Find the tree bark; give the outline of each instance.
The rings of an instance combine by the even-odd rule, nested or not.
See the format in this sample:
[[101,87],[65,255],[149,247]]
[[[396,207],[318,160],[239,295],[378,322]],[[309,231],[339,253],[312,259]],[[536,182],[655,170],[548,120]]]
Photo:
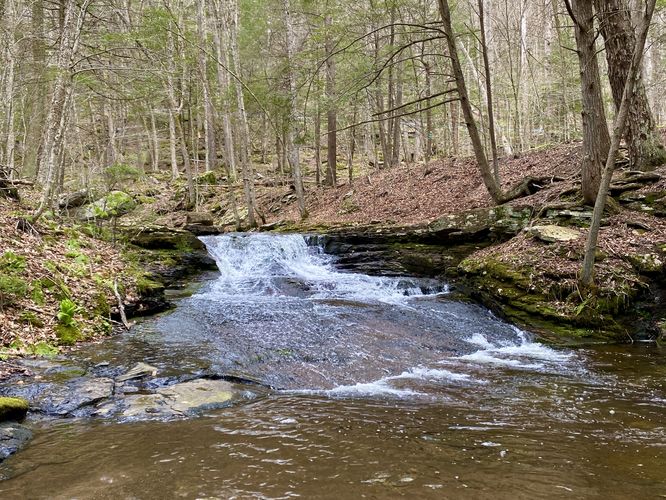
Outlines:
[[439,9],[447,42],[449,55],[464,117],[472,144],[474,152],[483,181],[494,202],[498,204],[507,201],[500,185],[494,175],[488,161],[474,116],[465,80],[458,53],[455,35],[453,29],[450,7],[447,0],[438,0]]
[[594,25],[594,16],[592,0],[573,0],[570,14],[573,18],[581,79],[583,142],[583,156],[581,164],[582,186],[582,192],[585,203],[594,204],[600,187],[603,166],[607,158],[610,145],[610,139],[604,107],[600,74],[597,57],[596,40]]
[[[632,23],[631,11],[627,0],[594,0],[595,5],[600,22],[600,29],[605,44],[609,78],[616,110],[619,110],[636,42],[636,33]],[[629,158],[634,169],[647,170],[666,162],[666,152],[661,141],[649,103],[640,69],[631,101],[628,120],[624,135],[629,151]]]
[[297,92],[293,63],[293,59],[295,50],[295,35],[290,7],[290,0],[283,0],[283,17],[286,33],[286,51],[285,56],[287,68],[287,85],[289,92],[289,121],[287,125],[287,134],[286,148],[288,161],[292,171],[292,175],[301,219],[307,219],[308,213],[305,204],[303,184],[301,170],[299,150],[298,146],[295,142],[297,134],[296,127],[298,120],[295,100]]
[[325,17],[325,24],[327,30],[325,44],[326,58],[326,82],[325,89],[328,109],[327,112],[327,166],[325,180],[325,184],[335,187],[337,184],[337,111],[335,106],[336,92],[336,67],[333,55],[333,45],[329,31],[332,24],[331,15]]

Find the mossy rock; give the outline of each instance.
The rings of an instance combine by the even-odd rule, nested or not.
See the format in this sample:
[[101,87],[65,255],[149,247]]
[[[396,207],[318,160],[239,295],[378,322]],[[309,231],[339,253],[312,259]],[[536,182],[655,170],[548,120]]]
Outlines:
[[[471,257],[462,262],[459,268],[466,277],[470,294],[511,322],[535,331],[550,341],[561,343],[616,340],[625,336],[625,328],[613,319],[614,315],[625,312],[633,297],[603,296],[576,311],[575,305],[558,304],[560,298],[553,294],[552,286],[546,289],[534,282],[531,269],[527,267],[516,267],[492,258],[480,259]],[[562,291],[558,289],[557,294],[561,295]]]
[[6,421],[10,420],[15,421],[19,421],[24,419],[29,409],[29,405],[27,401],[21,398],[9,397],[0,397],[0,421]]
[[86,206],[81,210],[80,218],[84,220],[97,219],[104,219],[116,216],[120,216],[125,214],[136,208],[137,204],[135,200],[127,193],[120,191],[112,191],[109,194],[93,203]]
[[664,272],[665,266],[664,259],[656,254],[644,254],[642,255],[628,255],[627,259],[639,273],[648,275],[653,274],[659,274]]
[[57,325],[55,328],[57,336],[61,345],[70,346],[83,339],[83,335],[80,329],[75,325],[71,326],[61,325]]
[[148,227],[146,228],[131,228],[124,230],[129,238],[131,243],[139,247],[151,250],[178,250],[184,252],[205,249],[205,246],[192,232],[158,227]]

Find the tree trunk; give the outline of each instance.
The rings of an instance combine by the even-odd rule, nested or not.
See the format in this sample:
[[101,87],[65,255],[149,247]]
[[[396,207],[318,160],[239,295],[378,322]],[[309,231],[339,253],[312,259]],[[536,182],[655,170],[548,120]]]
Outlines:
[[483,145],[473,113],[465,80],[458,53],[455,35],[453,29],[450,9],[447,0],[438,0],[440,14],[443,22],[443,30],[446,36],[448,48],[448,54],[450,58],[461,106],[472,144],[474,152],[483,181],[494,202],[498,204],[506,200],[488,162]]
[[296,83],[293,65],[293,60],[295,49],[295,35],[290,8],[290,0],[283,0],[283,16],[286,33],[286,51],[285,56],[287,68],[287,80],[289,95],[289,121],[287,125],[287,137],[286,146],[288,161],[291,168],[298,205],[301,219],[306,219],[308,214],[305,204],[303,184],[301,172],[299,149],[295,141],[297,134],[296,126],[298,122],[296,106],[296,96],[297,92]]
[[655,8],[656,0],[648,0],[644,19],[640,25],[638,37],[634,44],[633,51],[619,108],[613,124],[613,133],[609,152],[606,161],[601,184],[594,208],[593,216],[585,250],[585,254],[581,276],[581,284],[585,287],[592,285],[594,277],[594,265],[596,256],[600,226],[615,166],[616,155],[619,149],[621,140],[624,134],[630,112],[633,93],[641,78],[640,69],[648,31]]
[[337,111],[335,107],[336,89],[335,90],[336,70],[335,61],[333,55],[333,46],[329,31],[332,24],[331,15],[325,17],[325,23],[327,30],[325,43],[326,57],[326,82],[325,89],[328,109],[327,114],[327,128],[328,132],[327,137],[327,157],[326,184],[335,187],[337,184]]
[[208,27],[205,5],[205,0],[197,0],[197,22],[198,42],[201,47],[198,53],[198,63],[202,87],[204,115],[205,161],[205,167],[207,172],[214,170],[217,160],[217,156],[215,136],[214,110],[211,95],[210,84],[208,78],[208,59],[207,55],[203,49],[207,44]]
[[603,166],[608,155],[610,140],[604,106],[599,68],[597,58],[596,41],[592,0],[574,0],[571,6],[574,23],[581,79],[583,142],[583,157],[581,166],[582,184],[582,192],[585,203],[594,204],[599,190]]
[[[248,223],[251,228],[257,227],[255,215],[257,208],[254,185],[254,170],[251,159],[251,153],[250,134],[246,111],[242,84],[238,79],[234,79],[237,109],[239,148],[239,156],[243,177],[245,199],[248,212]],[[226,0],[228,11],[228,28],[230,43],[231,66],[236,75],[240,75],[239,50],[237,41],[239,28],[238,23],[238,5],[237,0]]]
[[65,130],[66,119],[68,112],[67,105],[71,104],[72,80],[72,64],[78,48],[80,35],[86,13],[90,0],[85,0],[78,8],[73,0],[65,0],[64,5],[64,14],[57,53],[55,70],[56,74],[50,108],[47,117],[41,148],[42,152],[39,169],[45,176],[44,188],[39,206],[33,218],[38,219],[50,205],[53,198],[55,185],[59,177],[60,157]]
[[[636,45],[636,33],[633,26],[631,12],[627,0],[594,0],[595,5],[600,22],[600,30],[604,39],[609,78],[616,110],[620,107],[624,89],[627,79],[634,49]],[[629,157],[633,168],[643,170],[652,168],[666,162],[666,152],[664,148],[651,111],[641,71],[640,72],[630,104],[629,115],[625,132],[625,138],[629,151]]]

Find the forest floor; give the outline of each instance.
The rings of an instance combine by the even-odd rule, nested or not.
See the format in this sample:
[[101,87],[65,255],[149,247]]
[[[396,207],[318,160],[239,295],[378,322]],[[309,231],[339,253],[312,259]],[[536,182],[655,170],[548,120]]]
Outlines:
[[[0,196],[0,226],[2,234],[0,241],[0,359],[10,355],[25,354],[50,355],[79,341],[93,339],[110,333],[113,327],[111,312],[118,309],[115,288],[128,303],[137,299],[137,284],[141,282],[143,273],[134,262],[128,261],[119,246],[101,238],[95,225],[47,214],[34,224],[25,224],[36,205],[36,193],[29,189],[21,189],[22,199],[20,203]],[[13,368],[11,363],[0,364],[0,378]]]

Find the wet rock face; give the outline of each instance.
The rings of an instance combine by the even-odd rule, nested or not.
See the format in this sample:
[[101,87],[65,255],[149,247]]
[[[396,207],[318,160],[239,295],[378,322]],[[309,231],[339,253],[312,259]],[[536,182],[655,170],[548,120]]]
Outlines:
[[23,426],[13,422],[0,424],[0,461],[1,461],[16,453],[32,439],[32,433],[30,430]]
[[80,377],[68,381],[62,384],[56,383],[38,383],[21,386],[16,386],[4,389],[11,395],[25,398],[30,404],[33,411],[52,416],[68,416],[78,411],[112,396],[114,385],[113,379],[105,378],[96,378]]

